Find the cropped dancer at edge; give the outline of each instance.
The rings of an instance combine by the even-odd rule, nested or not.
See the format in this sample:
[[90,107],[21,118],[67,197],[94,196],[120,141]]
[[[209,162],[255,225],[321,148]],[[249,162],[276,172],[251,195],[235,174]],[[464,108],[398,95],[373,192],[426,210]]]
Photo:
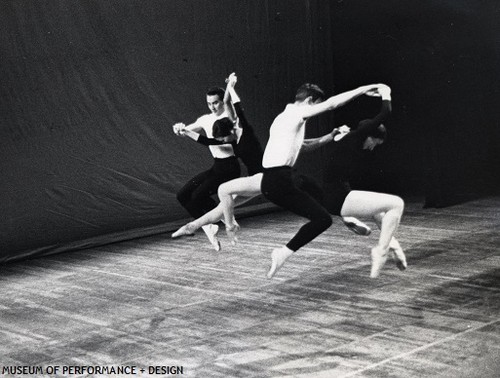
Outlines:
[[371,250],[372,260],[371,278],[376,278],[387,259],[389,251],[393,253],[399,270],[404,270],[407,266],[406,257],[399,243],[394,236],[401,219],[404,208],[404,202],[399,196],[369,191],[351,190],[349,180],[353,173],[360,169],[365,154],[372,151],[386,140],[386,129],[383,124],[388,118],[391,112],[391,89],[385,85],[381,85],[378,89],[382,102],[380,112],[373,118],[360,121],[356,129],[352,130],[333,146],[333,154],[326,166],[325,172],[324,187],[326,202],[325,206],[331,214],[343,216],[344,222],[350,222],[350,217],[354,217],[355,222],[359,222],[356,218],[374,220],[380,230],[378,244]]

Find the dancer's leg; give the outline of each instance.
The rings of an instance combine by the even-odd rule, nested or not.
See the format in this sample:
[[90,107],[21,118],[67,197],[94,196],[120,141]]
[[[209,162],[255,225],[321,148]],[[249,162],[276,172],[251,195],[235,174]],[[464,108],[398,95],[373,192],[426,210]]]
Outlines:
[[281,167],[266,172],[262,182],[262,190],[267,199],[281,207],[303,217],[307,218],[309,221],[301,227],[294,237],[283,247],[274,249],[271,256],[272,260],[271,267],[267,275],[268,278],[272,278],[290,256],[296,251],[311,241],[328,228],[332,223],[331,217],[327,210],[315,199],[306,192],[298,188],[294,179],[292,171],[287,167]]
[[351,217],[362,218],[364,217],[376,219],[376,215],[381,219],[379,240],[377,246],[372,249],[372,265],[371,278],[377,277],[386,261],[390,244],[394,234],[400,222],[404,208],[404,202],[400,197],[393,195],[373,192],[361,191],[351,191],[346,198],[342,207],[341,212],[341,217]]
[[[389,244],[389,250],[394,253],[393,257],[396,261],[396,264],[399,270],[406,270],[407,264],[406,257],[402,248],[400,244],[397,239],[393,236]],[[375,214],[374,219],[379,229],[383,228],[382,227],[382,221],[386,213],[382,212],[383,213]]]
[[[225,178],[213,168],[204,176],[199,175],[198,177],[203,177],[203,181],[199,182],[197,186],[192,190],[190,199],[184,206],[194,218],[198,218],[211,211],[217,207],[217,203],[210,196],[215,193],[220,182]],[[220,251],[220,244],[217,238],[217,233],[219,228],[217,225],[208,223],[202,226],[203,230],[211,244],[216,251]],[[183,234],[190,234],[189,230],[181,228],[171,236],[174,237],[180,236]]]
[[234,207],[238,206],[248,201],[260,193],[260,180],[263,174],[260,174],[249,177],[245,177],[231,180],[219,186],[219,194],[221,201],[217,207],[193,221],[188,223],[180,228],[172,234],[172,238],[176,238],[181,236],[190,235],[197,231],[199,228],[216,223],[224,219],[224,209],[226,207],[229,221],[225,222],[227,227],[231,229],[237,228],[237,224],[234,218]]
[[219,202],[219,205],[213,209],[209,212],[191,222],[188,223],[189,229],[195,231],[205,225],[217,223],[223,219],[223,214],[222,207]]
[[235,243],[236,239],[236,233],[238,226],[235,222],[234,213],[234,207],[247,201],[261,192],[260,188],[262,177],[262,173],[259,173],[252,176],[238,178],[227,182],[219,186],[218,191],[220,202],[219,206],[221,206],[228,235]]
[[189,180],[177,193],[177,199],[183,207],[187,210],[189,214],[195,218],[200,217],[200,210],[193,205],[193,201],[198,202],[199,191],[196,190],[209,178],[211,174],[211,169],[200,173]]
[[176,238],[182,236],[195,234],[194,233],[201,227],[219,222],[223,217],[222,206],[219,204],[218,206],[202,216],[186,224],[180,228],[172,234],[172,238]]
[[[239,176],[240,172],[240,167],[236,157],[222,159],[215,159],[214,164],[210,172],[205,178],[205,180],[192,191],[191,198],[189,205],[189,209],[194,218],[198,218],[217,207],[217,203],[210,197],[216,193],[219,186],[223,183]],[[215,250],[220,250],[220,244],[217,238],[218,226],[214,224],[209,224],[201,226]]]
[[280,201],[275,200],[273,202],[296,214],[308,219],[309,221],[301,227],[294,237],[284,246],[273,250],[272,255],[272,262],[271,267],[267,275],[268,278],[272,278],[290,256],[299,249],[311,241],[327,229],[329,228],[332,223],[331,217],[327,210],[323,208],[320,204],[306,193],[299,190],[295,195],[283,196]]

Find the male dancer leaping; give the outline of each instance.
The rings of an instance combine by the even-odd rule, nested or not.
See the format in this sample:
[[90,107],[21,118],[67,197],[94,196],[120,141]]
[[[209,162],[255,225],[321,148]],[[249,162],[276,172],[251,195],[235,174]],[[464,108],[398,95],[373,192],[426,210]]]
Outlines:
[[264,169],[261,186],[262,192],[267,199],[287,210],[304,217],[309,220],[286,245],[273,250],[271,255],[272,261],[267,277],[272,278],[292,254],[330,227],[332,220],[328,211],[313,197],[298,187],[296,177],[292,169],[297,159],[304,140],[306,122],[310,118],[339,107],[363,94],[378,95],[377,91],[378,85],[368,85],[331,97],[321,103],[324,92],[315,84],[304,84],[298,90],[295,97],[295,102],[287,105],[282,113],[277,116],[270,128],[270,137],[264,152],[263,163]]

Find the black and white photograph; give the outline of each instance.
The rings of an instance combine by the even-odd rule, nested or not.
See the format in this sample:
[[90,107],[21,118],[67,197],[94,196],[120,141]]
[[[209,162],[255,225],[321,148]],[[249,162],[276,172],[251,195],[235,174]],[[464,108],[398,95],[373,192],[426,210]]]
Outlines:
[[0,377],[67,377],[334,378],[498,378],[500,369],[500,1],[489,0],[1,0],[0,15]]

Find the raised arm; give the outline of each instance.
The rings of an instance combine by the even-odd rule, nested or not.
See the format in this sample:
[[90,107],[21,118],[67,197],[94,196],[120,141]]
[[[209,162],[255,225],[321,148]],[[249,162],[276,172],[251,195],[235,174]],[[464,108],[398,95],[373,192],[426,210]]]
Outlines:
[[[233,122],[237,119],[237,114],[233,105],[236,97],[238,97],[235,93],[234,88],[235,83],[236,85],[237,79],[236,75],[233,71],[226,80],[227,85],[226,88],[223,101],[225,110],[229,117]],[[232,93],[230,92],[234,92],[234,96]],[[239,102],[239,97],[238,99]]]
[[391,99],[391,90],[388,86],[384,85],[377,90],[382,100],[381,109],[377,115],[370,119],[366,119],[360,122],[356,130],[351,132],[352,136],[363,140],[368,136],[375,132],[378,127],[387,120],[392,110]]
[[391,90],[389,86],[383,85],[378,90],[382,100],[382,104],[380,112],[373,119],[373,121],[379,124],[383,123],[389,116],[392,111],[391,96]]
[[237,82],[237,77],[235,73],[234,72],[229,75],[229,76],[227,80],[227,86],[226,91],[227,91],[232,103],[234,104],[235,103],[240,102],[240,99],[237,93],[236,94],[235,86]]
[[[228,79],[228,84],[226,92],[230,95],[233,108],[239,121],[239,126],[247,132],[253,132],[252,128],[248,122],[244,113],[240,98],[236,91],[235,87],[237,80],[236,76],[233,72]],[[232,83],[230,81],[233,76],[234,80]]]
[[343,105],[364,94],[377,95],[377,89],[383,84],[373,84],[359,87],[353,90],[349,91],[333,96],[322,102],[318,104],[314,104],[305,108],[303,112],[303,118],[306,119],[334,109]]

